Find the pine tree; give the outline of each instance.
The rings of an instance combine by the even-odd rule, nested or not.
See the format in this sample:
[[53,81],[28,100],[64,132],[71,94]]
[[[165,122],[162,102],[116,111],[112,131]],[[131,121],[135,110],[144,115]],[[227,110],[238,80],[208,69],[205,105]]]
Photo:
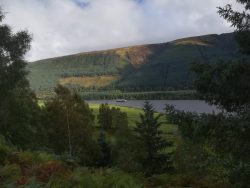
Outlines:
[[127,128],[128,126],[128,124],[127,113],[121,112],[120,108],[114,108],[114,106],[111,110],[112,116],[112,127],[115,128],[116,128],[116,130],[122,127]]
[[160,115],[155,116],[153,105],[146,101],[143,108],[144,114],[140,114],[140,119],[141,121],[136,123],[136,126],[135,131],[137,134],[139,140],[142,144],[144,148],[145,152],[144,153],[144,159],[140,162],[142,162],[145,169],[146,176],[147,175],[151,175],[156,173],[160,173],[165,168],[170,168],[171,164],[170,159],[171,154],[163,152],[167,147],[172,146],[172,142],[169,142],[164,139],[163,139],[162,135],[163,133],[160,129],[162,123],[160,122],[159,121]]
[[103,130],[107,130],[111,129],[112,125],[112,113],[110,108],[108,104],[101,104],[99,108],[99,115],[97,116],[98,120],[98,122],[100,126]]
[[109,144],[106,139],[106,135],[105,135],[104,131],[101,131],[98,137],[98,140],[97,140],[99,148],[100,154],[99,161],[98,159],[97,166],[101,167],[105,167],[109,165],[111,162],[111,149]]

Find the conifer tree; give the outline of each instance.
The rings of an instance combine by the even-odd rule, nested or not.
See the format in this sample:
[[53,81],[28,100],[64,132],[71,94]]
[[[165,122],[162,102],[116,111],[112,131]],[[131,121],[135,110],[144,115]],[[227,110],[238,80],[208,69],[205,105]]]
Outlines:
[[100,131],[100,133],[98,137],[98,143],[100,154],[99,161],[98,159],[98,164],[96,164],[100,167],[103,167],[108,166],[111,162],[111,149],[109,144],[106,139],[106,135],[105,135],[104,131]]
[[112,127],[118,129],[123,127],[126,128],[128,127],[128,122],[127,113],[121,112],[120,108],[114,108],[114,106],[111,110],[112,116]]
[[135,131],[137,134],[137,136],[142,145],[144,149],[145,150],[143,155],[144,155],[142,162],[145,169],[145,171],[146,175],[150,175],[152,174],[159,173],[163,170],[171,167],[170,156],[172,154],[168,154],[163,151],[167,148],[167,147],[172,146],[172,142],[169,142],[164,139],[163,139],[162,135],[163,133],[160,129],[162,123],[160,122],[159,121],[160,115],[155,116],[155,114],[153,106],[147,101],[146,101],[143,108],[144,114],[140,114],[140,122],[137,122],[136,125]]
[[99,108],[99,113],[97,117],[98,118],[98,122],[100,126],[103,130],[106,130],[111,129],[112,125],[112,113],[110,108],[108,104],[101,104]]

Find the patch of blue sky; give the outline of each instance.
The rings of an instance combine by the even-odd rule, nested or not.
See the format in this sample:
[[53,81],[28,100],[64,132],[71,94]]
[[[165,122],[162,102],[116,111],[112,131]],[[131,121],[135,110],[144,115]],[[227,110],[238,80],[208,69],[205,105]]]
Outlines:
[[87,8],[90,4],[90,2],[85,0],[73,0],[76,4],[78,6],[83,9]]
[[145,0],[134,0],[138,3],[141,4],[145,2]]

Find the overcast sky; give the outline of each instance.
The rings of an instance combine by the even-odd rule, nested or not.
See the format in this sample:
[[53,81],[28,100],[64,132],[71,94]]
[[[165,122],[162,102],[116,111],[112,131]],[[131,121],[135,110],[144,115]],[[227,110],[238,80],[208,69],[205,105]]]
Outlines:
[[229,3],[234,4],[235,0],[0,0],[0,4],[6,13],[6,18],[4,22],[12,26],[15,31],[26,29],[33,35],[32,47],[26,58],[31,61],[46,58],[64,55],[86,51],[90,51],[121,47],[140,44],[165,42],[184,37],[208,34],[219,34],[234,31],[217,13],[217,7]]

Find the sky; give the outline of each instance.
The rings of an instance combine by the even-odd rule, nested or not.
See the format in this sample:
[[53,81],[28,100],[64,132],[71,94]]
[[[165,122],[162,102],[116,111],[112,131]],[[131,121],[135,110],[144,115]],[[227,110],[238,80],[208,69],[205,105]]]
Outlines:
[[30,61],[89,51],[95,51],[141,44],[158,43],[166,42],[185,37],[209,34],[220,34],[234,31],[229,24],[217,14],[217,7],[229,3],[234,5],[235,0],[136,0],[0,0],[0,5],[6,14],[5,23],[11,26],[14,31],[27,30],[31,33],[33,38],[31,50],[26,54],[26,59]]

